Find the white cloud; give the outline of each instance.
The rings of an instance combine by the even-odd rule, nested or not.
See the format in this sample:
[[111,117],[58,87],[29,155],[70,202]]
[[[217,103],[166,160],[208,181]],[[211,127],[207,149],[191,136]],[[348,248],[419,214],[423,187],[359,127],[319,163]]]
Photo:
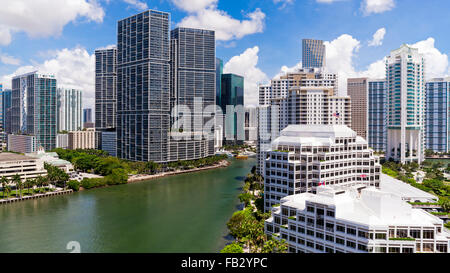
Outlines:
[[369,46],[381,46],[383,42],[386,33],[386,29],[385,28],[381,28],[377,30],[373,36],[373,37],[372,41],[369,42]]
[[281,4],[280,9],[284,9],[287,5],[295,3],[294,2],[294,0],[273,0],[274,4]]
[[302,68],[302,62],[299,62],[299,63],[292,67],[284,66],[282,66],[279,73],[273,78],[278,79],[282,76],[287,74],[288,73],[292,73],[297,71]]
[[449,69],[450,69],[449,64],[448,55],[440,52],[435,46],[435,39],[431,37],[425,40],[421,41],[409,46],[419,49],[419,53],[423,54],[425,58],[425,75],[427,79],[435,78],[436,77],[440,77],[448,75]]
[[259,50],[259,46],[252,47],[254,48],[249,48],[239,56],[235,56],[226,63],[224,67],[224,73],[231,73],[243,76],[245,80],[244,85],[244,101],[246,106],[257,106],[259,98],[258,91],[258,84],[266,82],[269,80],[267,75],[257,67],[259,58],[258,56]]
[[336,2],[341,0],[316,0],[316,2],[321,3],[331,3]]
[[179,8],[188,12],[195,12],[208,8],[214,8],[217,6],[218,0],[172,0],[173,3]]
[[8,55],[8,54],[0,52],[0,62],[7,65],[19,65],[21,61],[18,59]]
[[0,0],[0,33],[0,45],[7,45],[11,42],[13,33],[18,32],[26,32],[31,38],[57,36],[61,34],[65,25],[78,19],[83,18],[88,21],[102,22],[105,14],[103,8],[98,4],[96,0],[35,0],[31,1],[27,0]]
[[260,9],[256,9],[255,11],[245,15],[249,19],[245,20],[239,20],[232,17],[227,13],[217,8],[217,0],[172,0],[176,6],[188,12],[188,16],[182,19],[178,26],[196,28],[200,28],[214,30],[216,33],[216,39],[220,41],[227,41],[235,39],[240,39],[245,36],[256,33],[260,33],[263,31],[264,27],[265,14]]
[[148,5],[144,2],[137,0],[123,0],[125,3],[130,4],[130,5],[138,10],[146,10],[148,9]]
[[83,103],[84,107],[94,107],[95,91],[94,83],[95,71],[95,54],[90,55],[83,47],[77,47],[72,49],[67,49],[57,50],[52,58],[40,64],[19,67],[14,73],[0,77],[0,82],[3,82],[6,88],[11,88],[11,81],[12,77],[37,70],[41,72],[54,74],[57,79],[57,83],[59,87],[77,88],[83,90]]
[[395,4],[394,0],[363,0],[362,4],[361,5],[362,10],[365,15],[376,14],[381,13],[392,10],[395,6]]

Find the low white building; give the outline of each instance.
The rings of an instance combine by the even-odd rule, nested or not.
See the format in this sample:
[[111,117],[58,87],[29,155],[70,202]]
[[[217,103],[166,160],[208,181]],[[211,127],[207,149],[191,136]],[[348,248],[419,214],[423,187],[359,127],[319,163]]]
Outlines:
[[265,154],[264,182],[265,190],[265,210],[269,211],[273,205],[279,204],[281,199],[287,196],[306,192],[315,193],[317,188],[323,185],[340,185],[351,186],[362,183],[371,186],[379,187],[381,168],[378,157],[374,155],[374,151],[368,147],[367,141],[357,135],[356,132],[344,125],[290,125],[280,133],[279,137],[272,142],[272,149]]
[[74,166],[68,161],[59,158],[58,154],[54,152],[46,152],[43,150],[39,150],[38,152],[26,154],[26,156],[30,156],[29,157],[38,159],[43,166],[45,162],[46,163],[59,168],[69,174],[74,172]]
[[399,196],[381,191],[373,187],[362,185],[353,187],[327,186],[319,187],[317,194],[305,193],[282,198],[280,207],[273,208],[271,218],[265,222],[265,233],[287,241],[290,253],[417,253],[421,252],[430,253],[450,253],[450,235],[443,225],[443,221],[436,217],[420,209],[414,209]]
[[44,167],[44,163],[35,158],[27,156],[11,153],[0,153],[0,177],[5,177],[10,181],[14,175],[19,174],[23,180],[30,178],[36,178],[40,176],[46,176],[47,172]]

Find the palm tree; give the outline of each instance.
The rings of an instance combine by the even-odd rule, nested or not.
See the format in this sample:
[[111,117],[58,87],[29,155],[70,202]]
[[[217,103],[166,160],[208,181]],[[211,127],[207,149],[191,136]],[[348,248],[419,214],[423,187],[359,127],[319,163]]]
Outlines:
[[42,187],[44,183],[44,177],[40,176],[36,179],[36,185],[39,189],[39,193],[41,193]]
[[[21,178],[20,175],[16,174],[13,176],[12,181],[13,183],[15,183],[15,186],[16,186],[16,191],[19,191],[19,196],[21,198],[22,197],[22,187],[23,187],[22,179]],[[16,196],[17,196],[17,192],[16,192]]]
[[3,193],[3,197],[4,199],[5,191],[5,190],[8,184],[8,180],[4,175],[2,178],[1,176],[0,182],[2,187]]

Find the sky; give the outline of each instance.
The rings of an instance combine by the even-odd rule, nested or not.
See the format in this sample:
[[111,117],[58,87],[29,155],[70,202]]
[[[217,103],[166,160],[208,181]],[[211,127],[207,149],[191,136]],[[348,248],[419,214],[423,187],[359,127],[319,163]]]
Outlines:
[[327,52],[327,67],[330,72],[339,73],[339,90],[341,95],[346,95],[346,78],[364,76],[376,78],[385,78],[384,58],[403,44],[414,46],[426,57],[426,78],[444,77],[450,75],[448,56],[450,49],[450,36],[448,32],[450,25],[450,1],[446,0],[245,0],[239,1],[211,0],[50,0],[0,0],[0,82],[7,88],[11,86],[11,77],[36,70],[55,74],[60,87],[78,88],[83,90],[83,103],[85,108],[94,107],[94,50],[116,44],[117,21],[148,9],[160,10],[171,13],[171,28],[182,26],[216,30],[216,56],[224,60],[224,72],[245,76],[245,104],[258,105],[258,84],[268,83],[272,78],[301,66],[301,39],[308,38],[325,40]]

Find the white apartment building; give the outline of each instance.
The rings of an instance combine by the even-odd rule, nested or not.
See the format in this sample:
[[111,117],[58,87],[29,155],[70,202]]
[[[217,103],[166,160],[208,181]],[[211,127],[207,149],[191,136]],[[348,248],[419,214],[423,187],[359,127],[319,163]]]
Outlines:
[[82,91],[80,90],[65,88],[57,88],[57,129],[59,132],[64,131],[74,131],[81,130],[83,125],[82,118]]
[[272,142],[271,150],[266,153],[264,174],[263,172],[265,191],[265,211],[270,211],[273,205],[278,205],[281,199],[287,196],[306,192],[315,193],[320,186],[327,185],[334,185],[353,186],[361,183],[371,186],[379,187],[381,167],[379,163],[379,157],[375,156],[373,150],[368,147],[367,141],[357,135],[355,131],[344,125],[290,125],[280,133],[279,137]]
[[294,253],[450,253],[450,235],[443,225],[443,221],[421,209],[413,209],[411,205],[403,201],[400,197],[390,193],[383,192],[375,188],[361,185],[349,188],[324,186],[319,188],[317,194],[305,193],[286,197],[281,200],[281,206],[272,209],[272,217],[265,222],[265,230],[266,234],[285,240],[289,244],[288,252]]
[[86,129],[88,130],[81,131],[77,131],[69,132],[68,143],[68,149],[74,150],[79,149],[96,149],[96,144],[95,129]]
[[400,48],[393,51],[386,61],[387,89],[387,145],[386,158],[395,160],[403,163],[415,161],[420,163],[425,160],[424,154],[425,144],[425,103],[426,95],[425,70],[425,62],[424,57],[417,49],[404,45]]
[[12,153],[0,153],[0,177],[5,177],[10,180],[12,179],[14,175],[19,174],[22,179],[35,178],[47,175],[47,172],[44,167],[44,163],[35,158],[30,157]]
[[36,136],[32,135],[21,135],[9,134],[7,137],[7,150],[12,152],[23,153],[31,153],[37,151],[39,147],[38,148],[37,140]]
[[67,134],[57,134],[57,136],[56,147],[59,148],[67,149],[69,145],[69,135]]

